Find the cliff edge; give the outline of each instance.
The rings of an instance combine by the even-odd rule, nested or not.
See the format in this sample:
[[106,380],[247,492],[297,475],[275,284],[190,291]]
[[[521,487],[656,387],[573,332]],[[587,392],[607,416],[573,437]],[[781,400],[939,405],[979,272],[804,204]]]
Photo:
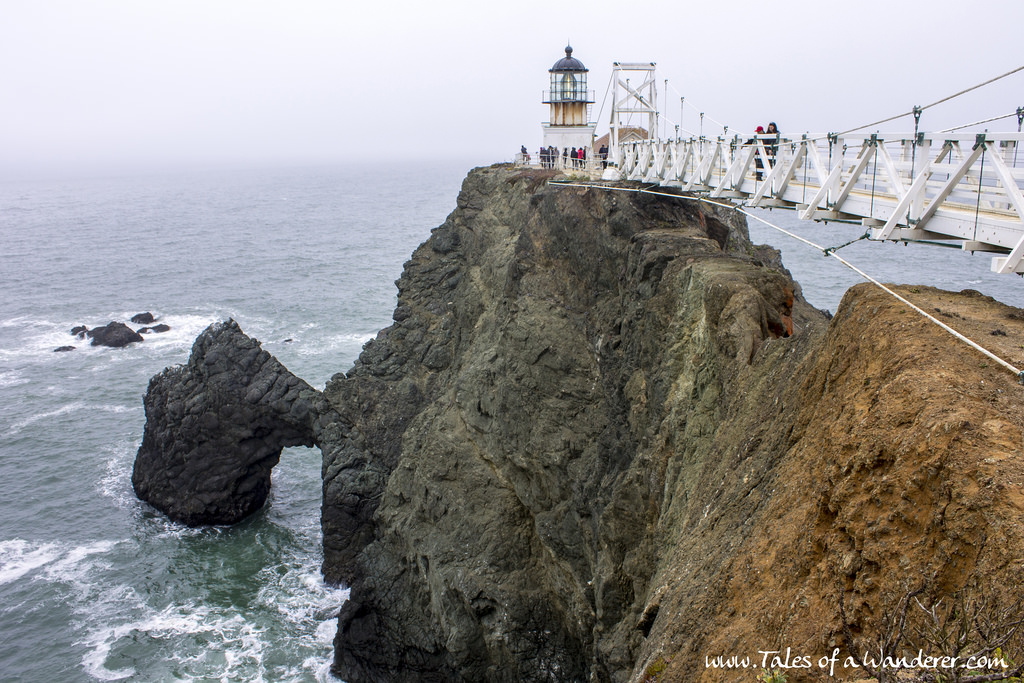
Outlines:
[[[325,574],[353,586],[336,637],[335,672],[349,683],[392,680],[553,681],[732,680],[736,674],[705,667],[706,657],[790,648],[816,658],[845,643],[837,603],[843,594],[849,628],[868,637],[910,577],[926,579],[933,595],[948,594],[976,578],[1009,581],[1021,552],[1021,388],[1013,379],[874,287],[854,287],[832,321],[808,305],[772,250],[751,246],[742,219],[697,202],[608,190],[551,186],[547,173],[496,167],[471,172],[459,197],[458,208],[405,265],[394,323],[370,343],[352,371],[329,382],[324,397],[362,437],[358,460],[377,464],[371,478],[380,483],[358,520],[340,493],[363,473],[341,461],[325,462]],[[1021,313],[981,297],[921,289],[904,292],[960,324],[981,316],[972,332],[1020,363]],[[352,531],[367,542],[347,546]]]
[[[374,463],[379,490],[361,492],[362,511],[352,512],[351,482],[365,475],[345,457],[325,463],[324,509],[325,575],[352,585],[336,642],[336,673],[347,681],[524,680],[609,680],[630,669],[642,636],[635,629],[660,553],[657,526],[666,502],[664,481],[681,476],[668,452],[685,439],[692,450],[710,440],[726,406],[725,384],[753,359],[764,342],[824,327],[825,317],[805,304],[773,252],[753,249],[742,221],[692,202],[626,193],[548,186],[552,173],[492,168],[474,170],[463,186],[456,211],[405,264],[393,324],[368,345],[352,371],[329,382],[324,397],[361,436],[362,450],[351,448],[356,461]],[[351,537],[369,540],[354,547]]]
[[[366,345],[354,368],[331,379],[322,393],[300,387],[302,428],[286,437],[317,443],[323,452],[324,575],[352,588],[339,619],[333,671],[348,683],[418,681],[567,681],[608,682],[736,680],[737,672],[709,666],[709,658],[789,649],[816,660],[839,646],[845,654],[880,632],[899,597],[919,587],[926,603],[969,586],[995,596],[999,586],[1019,586],[1024,533],[1019,522],[1024,504],[1024,394],[1013,376],[952,341],[947,334],[870,285],[851,288],[832,321],[807,304],[773,249],[752,245],[738,214],[697,202],[625,191],[549,185],[554,173],[498,166],[471,171],[452,214],[410,258],[399,281],[394,323]],[[974,293],[904,288],[905,294],[1021,365],[1024,313]],[[825,679],[816,671],[789,670],[790,680]],[[273,417],[293,412],[279,401]]]

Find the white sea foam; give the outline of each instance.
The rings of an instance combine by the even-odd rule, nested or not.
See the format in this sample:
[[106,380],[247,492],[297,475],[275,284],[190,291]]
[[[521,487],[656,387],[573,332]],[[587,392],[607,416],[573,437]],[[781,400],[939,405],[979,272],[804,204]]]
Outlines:
[[153,641],[178,663],[175,669],[188,671],[202,679],[239,680],[264,680],[266,674],[263,659],[267,644],[260,629],[237,613],[223,613],[206,606],[186,603],[169,605],[160,610],[150,610],[139,618],[117,625],[102,624],[92,625],[84,639],[78,643],[89,649],[82,659],[82,664],[88,674],[99,680],[118,680],[137,675],[136,667],[118,667],[110,661],[118,645],[143,640]]
[[329,659],[323,660],[312,657],[303,660],[303,668],[313,673],[315,680],[319,683],[335,683],[339,680],[332,675],[330,671],[331,663]]
[[96,560],[85,561],[90,557],[107,553],[117,545],[118,541],[98,541],[78,546],[55,542],[45,542],[33,543],[20,539],[0,541],[0,585],[11,582],[36,570],[41,570],[34,578],[71,583],[82,580],[84,576],[97,567]]
[[2,436],[7,437],[16,435],[23,430],[41,420],[49,419],[76,412],[86,407],[85,402],[77,401],[62,406],[54,410],[37,413],[14,423],[11,426]]
[[349,590],[326,585],[318,572],[307,567],[291,567],[283,575],[274,567],[268,567],[259,574],[265,583],[257,595],[257,601],[266,606],[275,609],[289,622],[310,627],[326,619],[333,619],[349,596]]
[[[144,411],[142,406],[130,406],[111,404],[88,404],[82,401],[74,401],[53,410],[37,413],[17,421],[12,424],[9,429],[2,434],[3,437],[12,437],[29,427],[41,421],[49,420],[84,410],[94,410],[114,414],[132,413]],[[57,394],[59,389],[54,387],[50,393]]]
[[63,553],[61,557],[47,566],[42,573],[47,580],[69,583],[77,583],[86,580],[89,573],[94,571],[98,568],[109,568],[109,563],[95,560],[85,561],[95,555],[101,555],[109,552],[117,545],[119,541],[98,541],[84,545],[72,547]]
[[315,357],[335,355],[339,352],[352,355],[353,360],[365,344],[376,336],[376,332],[358,332],[327,336],[313,344],[300,345],[296,350],[297,355],[304,357]]
[[35,319],[23,316],[0,322],[0,328],[16,331],[4,338],[14,345],[0,349],[0,360],[9,361],[37,357],[47,353],[46,359],[60,360],[63,354],[53,354],[55,348],[70,345],[79,349],[90,344],[88,340],[83,341],[70,334],[70,329],[81,323],[75,322],[66,323],[42,319]]
[[18,317],[2,320],[0,320],[0,328],[17,328],[25,326],[29,319],[27,316],[16,316]]
[[107,681],[112,681],[125,679],[135,675],[135,669],[133,668],[114,670],[107,669],[104,665],[106,658],[109,653],[109,647],[105,650],[98,648],[93,650],[83,657],[82,662],[83,667],[89,675],[98,680]]
[[334,638],[337,632],[338,621],[335,617],[323,621],[318,625],[314,634],[316,642],[325,647],[332,647]]
[[62,549],[55,543],[34,544],[21,539],[0,541],[0,585],[9,583],[53,561],[62,555]]
[[208,313],[194,314],[170,314],[160,317],[158,321],[146,327],[151,327],[157,324],[165,324],[172,328],[168,331],[160,333],[152,332],[143,334],[144,340],[142,347],[151,350],[165,351],[171,349],[180,349],[184,351],[190,349],[196,337],[212,323],[222,320],[225,317],[212,311]]
[[138,445],[133,442],[126,442],[118,446],[113,446],[109,448],[113,455],[107,460],[104,474],[99,481],[99,489],[102,494],[113,501],[121,510],[135,508],[139,503],[131,488],[130,481],[133,463],[130,454]]
[[30,380],[19,373],[15,371],[7,370],[0,370],[0,388],[19,386],[30,382]]
[[113,405],[94,405],[89,408],[115,414],[135,412],[140,412],[144,409],[142,405],[135,406]]

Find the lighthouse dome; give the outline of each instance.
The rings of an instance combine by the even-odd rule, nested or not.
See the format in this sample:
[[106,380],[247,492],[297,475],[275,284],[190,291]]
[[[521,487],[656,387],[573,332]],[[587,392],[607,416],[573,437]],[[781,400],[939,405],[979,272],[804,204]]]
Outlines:
[[571,71],[580,72],[585,72],[589,70],[577,59],[571,56],[573,51],[572,46],[566,46],[565,51],[565,56],[557,61],[549,71],[552,72],[567,72]]

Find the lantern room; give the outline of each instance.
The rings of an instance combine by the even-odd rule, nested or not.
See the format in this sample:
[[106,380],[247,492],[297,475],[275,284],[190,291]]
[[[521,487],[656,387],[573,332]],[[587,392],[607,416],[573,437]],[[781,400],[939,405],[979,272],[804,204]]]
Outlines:
[[587,126],[588,105],[594,102],[592,95],[587,88],[587,77],[588,69],[577,59],[572,56],[573,49],[568,45],[565,49],[565,57],[558,60],[550,70],[550,89],[545,94],[544,103],[549,104],[550,110],[550,125],[558,126],[575,125]]

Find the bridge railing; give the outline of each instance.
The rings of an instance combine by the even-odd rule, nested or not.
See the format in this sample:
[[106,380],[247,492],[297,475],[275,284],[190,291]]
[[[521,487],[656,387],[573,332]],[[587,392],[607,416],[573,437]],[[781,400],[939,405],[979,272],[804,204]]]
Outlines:
[[608,165],[608,160],[600,158],[599,154],[595,153],[581,160],[574,160],[567,155],[559,154],[550,157],[533,152],[526,155],[519,153],[515,155],[513,162],[516,166],[527,166],[535,168],[546,168],[560,170],[569,173],[580,173],[599,178]]
[[803,219],[859,222],[870,228],[872,239],[905,241],[928,240],[953,240],[966,250],[994,252],[993,271],[1024,273],[1024,150],[1020,150],[1024,133],[924,134],[802,136],[798,139],[769,135],[637,141],[622,144],[615,152],[622,178],[674,186],[714,198],[736,198],[751,206],[797,209]]

